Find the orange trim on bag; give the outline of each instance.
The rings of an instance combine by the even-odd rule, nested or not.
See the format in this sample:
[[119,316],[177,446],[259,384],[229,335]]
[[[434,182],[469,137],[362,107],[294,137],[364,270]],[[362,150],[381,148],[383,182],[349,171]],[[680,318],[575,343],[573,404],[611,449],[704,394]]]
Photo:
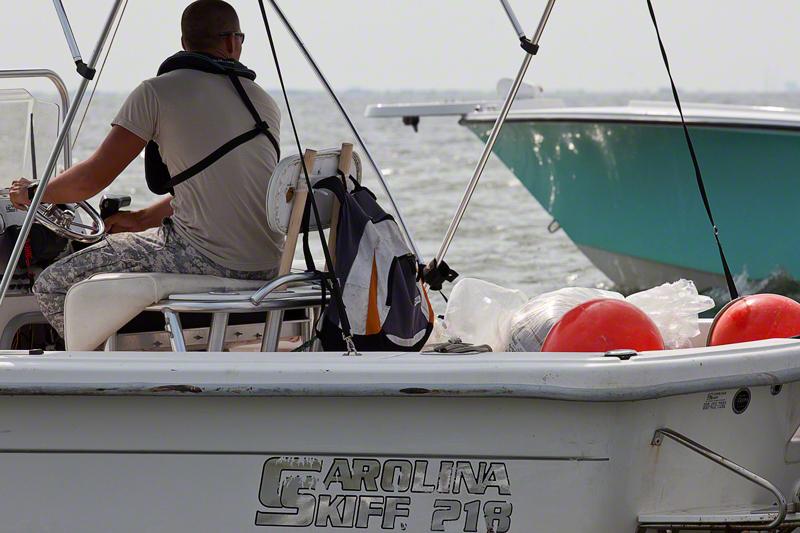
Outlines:
[[376,261],[373,256],[373,261],[369,292],[365,334],[370,335],[380,333],[381,329],[380,316],[378,310],[378,277]]
[[428,320],[430,324],[434,324],[435,316],[428,294],[424,282],[418,283],[422,290],[422,294],[427,304],[428,310]]

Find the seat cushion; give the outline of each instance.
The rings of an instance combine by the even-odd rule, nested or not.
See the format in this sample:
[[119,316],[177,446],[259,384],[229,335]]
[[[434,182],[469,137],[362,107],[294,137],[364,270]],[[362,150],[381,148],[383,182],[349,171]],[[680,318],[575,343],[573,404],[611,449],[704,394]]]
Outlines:
[[68,350],[84,351],[94,350],[147,307],[173,294],[195,293],[210,291],[225,291],[254,290],[264,285],[265,281],[238,280],[212,276],[154,273],[108,273],[96,275],[71,287],[67,293],[65,305],[65,343]]

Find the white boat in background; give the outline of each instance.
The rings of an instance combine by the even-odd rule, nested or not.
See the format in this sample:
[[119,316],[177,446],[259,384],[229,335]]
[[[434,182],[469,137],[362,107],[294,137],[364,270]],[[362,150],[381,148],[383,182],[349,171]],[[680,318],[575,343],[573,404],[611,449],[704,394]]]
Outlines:
[[[17,532],[266,531],[277,532],[357,530],[473,532],[628,532],[735,529],[789,532],[800,526],[800,409],[800,340],[776,339],[706,348],[707,320],[689,348],[649,352],[618,350],[606,353],[404,353],[278,352],[279,340],[293,334],[307,339],[322,298],[312,273],[293,272],[263,284],[175,274],[104,274],[75,285],[68,294],[66,351],[45,351],[35,344],[40,321],[26,278],[12,277],[35,212],[60,235],[103,233],[91,209],[76,219],[51,206],[21,217],[0,197],[0,217],[22,235],[7,255],[0,325],[0,530]],[[270,186],[271,223],[281,228],[305,202],[298,154],[280,161]],[[362,160],[380,172],[356,130],[352,132],[360,146],[349,160],[349,146],[304,155],[314,180],[352,163],[357,178]],[[84,80],[66,112],[33,205],[37,205],[63,147],[88,80]],[[93,68],[122,12],[123,0],[116,0],[88,68]],[[156,326],[129,332],[127,320],[145,309],[157,316]],[[270,3],[328,89],[327,82],[274,0]],[[555,2],[549,0],[536,35],[526,41],[526,68]],[[319,196],[323,222],[333,220],[333,201]],[[189,325],[185,312],[210,315],[205,324]],[[517,90],[513,86],[502,108],[508,110]],[[92,351],[99,339],[107,339],[103,351]]]

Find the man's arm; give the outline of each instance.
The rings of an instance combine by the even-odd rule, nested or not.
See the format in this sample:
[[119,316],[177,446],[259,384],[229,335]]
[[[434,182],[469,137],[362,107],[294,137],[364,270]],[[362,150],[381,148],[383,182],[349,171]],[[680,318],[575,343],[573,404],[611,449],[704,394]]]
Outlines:
[[[145,147],[146,141],[122,127],[115,125],[95,152],[87,159],[79,163],[52,179],[48,185],[43,198],[44,203],[72,203],[89,199],[99,193],[112,182]],[[29,205],[27,186],[30,182],[21,178],[13,182],[10,191],[11,202],[17,207]]]

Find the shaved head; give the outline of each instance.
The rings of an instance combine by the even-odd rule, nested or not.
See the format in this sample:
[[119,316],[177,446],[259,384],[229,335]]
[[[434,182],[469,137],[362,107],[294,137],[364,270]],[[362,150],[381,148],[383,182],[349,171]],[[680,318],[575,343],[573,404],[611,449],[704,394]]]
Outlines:
[[196,0],[184,10],[181,21],[182,38],[188,50],[193,51],[203,51],[213,49],[218,46],[222,38],[221,33],[241,31],[238,16],[233,6],[222,0]]

